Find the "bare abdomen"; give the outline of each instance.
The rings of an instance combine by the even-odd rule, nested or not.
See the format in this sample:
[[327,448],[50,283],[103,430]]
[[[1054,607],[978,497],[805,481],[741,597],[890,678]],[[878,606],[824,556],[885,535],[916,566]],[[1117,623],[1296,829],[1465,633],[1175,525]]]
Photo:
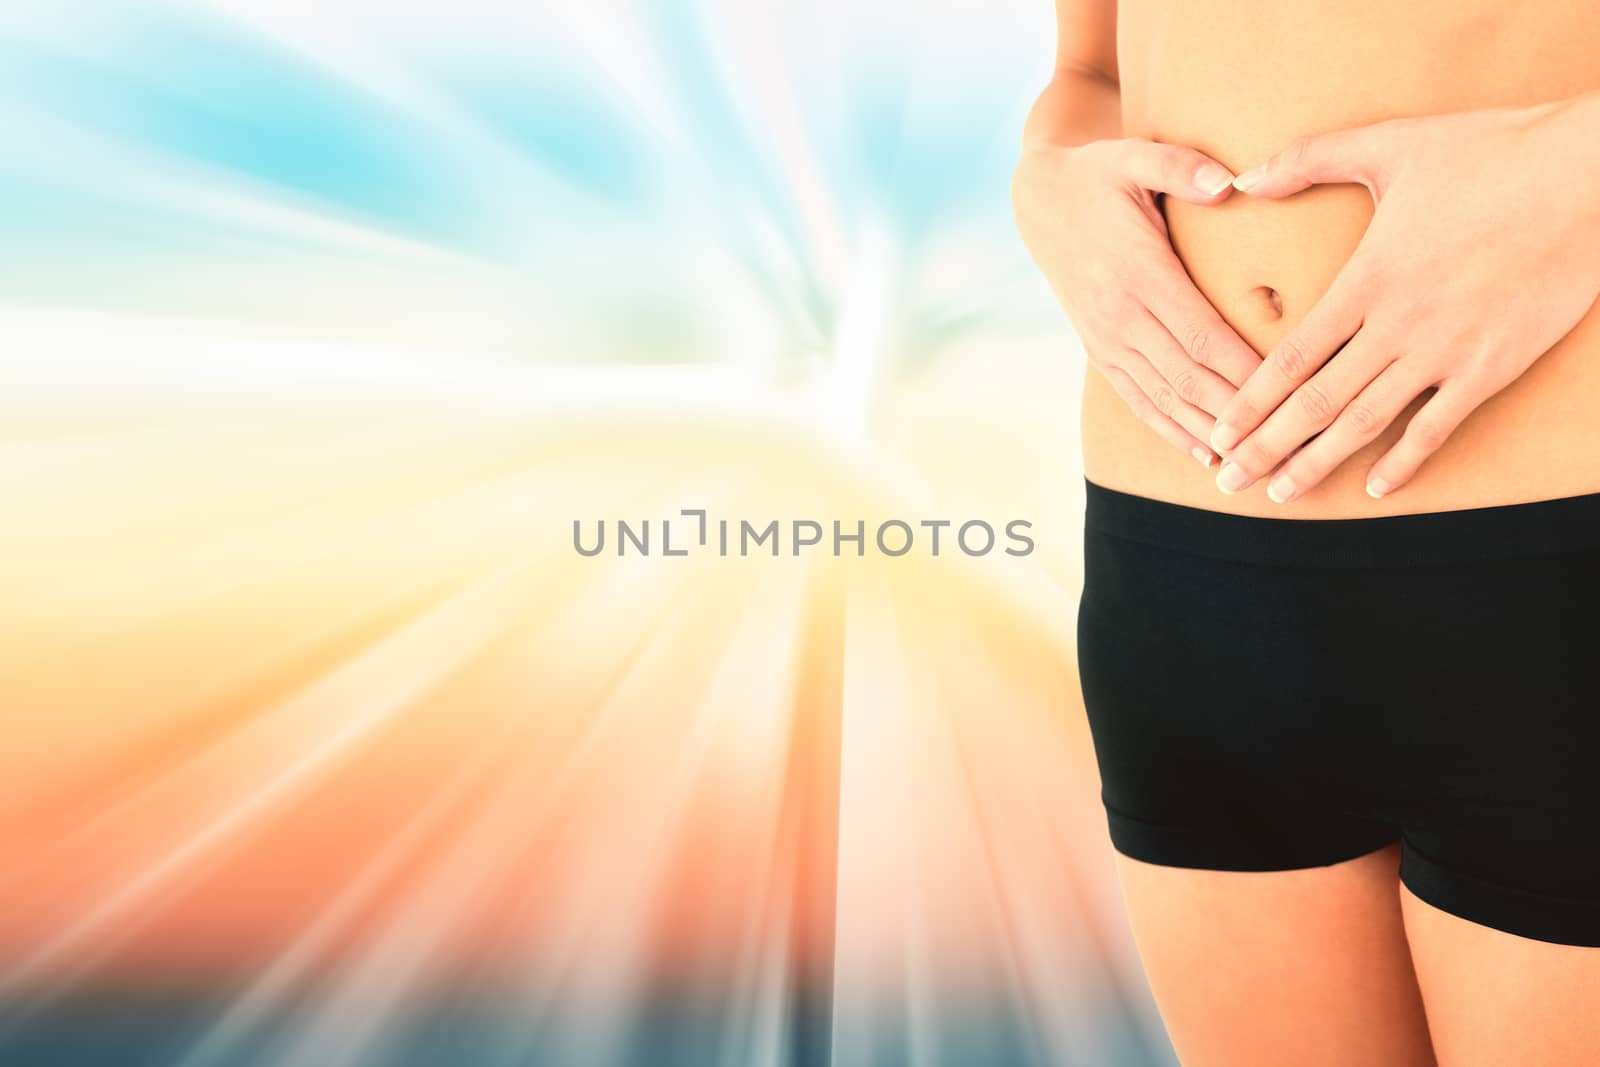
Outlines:
[[[1587,4],[1555,4],[1535,17],[1526,6],[1476,0],[1414,4],[1157,4],[1149,0],[1122,0],[1121,56],[1126,134],[1201,147],[1238,172],[1298,137],[1393,117],[1560,99],[1600,84],[1590,48],[1600,30],[1600,14]],[[1405,488],[1378,502],[1364,494],[1365,473],[1394,442],[1423,398],[1320,485],[1286,506],[1265,498],[1266,479],[1231,497],[1215,489],[1214,476],[1146,429],[1092,368],[1085,383],[1082,432],[1085,472],[1095,482],[1141,495],[1239,513],[1312,518],[1439,510],[1517,502],[1600,491],[1600,314],[1593,312],[1565,339],[1466,420]],[[1199,289],[1246,341],[1263,354],[1297,323],[1326,289],[1358,243],[1372,214],[1371,199],[1359,185],[1317,187],[1280,202],[1235,195],[1214,208],[1167,202],[1172,242]]]

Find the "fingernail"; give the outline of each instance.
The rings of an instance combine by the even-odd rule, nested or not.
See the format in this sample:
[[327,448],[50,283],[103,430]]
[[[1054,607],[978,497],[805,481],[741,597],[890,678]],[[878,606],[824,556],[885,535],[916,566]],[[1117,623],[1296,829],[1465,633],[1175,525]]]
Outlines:
[[1215,195],[1221,192],[1234,182],[1233,175],[1223,167],[1213,162],[1207,162],[1198,169],[1195,175],[1194,181],[1197,188],[1207,195]]
[[1285,503],[1294,498],[1298,490],[1293,481],[1285,475],[1281,475],[1268,484],[1267,495],[1272,501],[1278,503]]
[[1204,448],[1196,447],[1191,450],[1191,453],[1198,462],[1204,467],[1209,469],[1215,458],[1214,454]]
[[1265,176],[1268,167],[1263,163],[1243,173],[1233,180],[1232,185],[1240,191],[1247,192],[1260,183]]
[[1210,438],[1210,442],[1213,448],[1220,451],[1230,449],[1238,443],[1240,436],[1238,429],[1227,423],[1218,423],[1214,428]]
[[1248,478],[1244,470],[1230,461],[1222,467],[1216,480],[1217,487],[1224,493],[1230,494],[1243,487]]
[[1366,492],[1375,499],[1380,499],[1393,489],[1390,483],[1380,477],[1374,476],[1367,481]]

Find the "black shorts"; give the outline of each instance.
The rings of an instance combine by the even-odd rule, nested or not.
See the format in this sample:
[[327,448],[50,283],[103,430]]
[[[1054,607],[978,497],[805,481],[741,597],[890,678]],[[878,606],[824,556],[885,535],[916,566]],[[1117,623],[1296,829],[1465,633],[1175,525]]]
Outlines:
[[1157,864],[1241,872],[1327,866],[1402,841],[1399,877],[1421,900],[1476,923],[1543,941],[1600,947],[1600,493],[1518,504],[1375,518],[1305,519],[1239,516],[1125,494],[1088,482],[1085,521],[1085,581],[1078,617],[1079,667],[1113,845],[1127,856]]

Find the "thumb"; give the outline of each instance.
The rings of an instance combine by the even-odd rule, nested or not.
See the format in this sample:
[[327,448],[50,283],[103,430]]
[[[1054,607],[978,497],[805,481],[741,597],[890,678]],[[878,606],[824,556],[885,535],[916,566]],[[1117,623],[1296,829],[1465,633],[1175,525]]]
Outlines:
[[1384,124],[1299,138],[1263,163],[1240,175],[1233,183],[1236,189],[1256,197],[1282,198],[1317,184],[1355,183],[1365,185],[1376,200],[1378,177],[1385,159]]
[[1202,152],[1187,147],[1142,140],[1124,141],[1124,152],[1121,163],[1125,176],[1141,188],[1195,203],[1210,204],[1232,193],[1234,176],[1231,171]]

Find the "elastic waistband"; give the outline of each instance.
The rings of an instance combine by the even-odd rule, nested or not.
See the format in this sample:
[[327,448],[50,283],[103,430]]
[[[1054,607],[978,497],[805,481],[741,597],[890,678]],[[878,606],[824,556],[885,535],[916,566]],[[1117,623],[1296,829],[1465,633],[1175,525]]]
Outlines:
[[1297,566],[1358,567],[1480,561],[1587,551],[1600,553],[1600,492],[1530,502],[1368,518],[1300,519],[1238,515],[1143,497],[1102,486],[1086,479],[1085,530],[1198,555],[1253,564]]

